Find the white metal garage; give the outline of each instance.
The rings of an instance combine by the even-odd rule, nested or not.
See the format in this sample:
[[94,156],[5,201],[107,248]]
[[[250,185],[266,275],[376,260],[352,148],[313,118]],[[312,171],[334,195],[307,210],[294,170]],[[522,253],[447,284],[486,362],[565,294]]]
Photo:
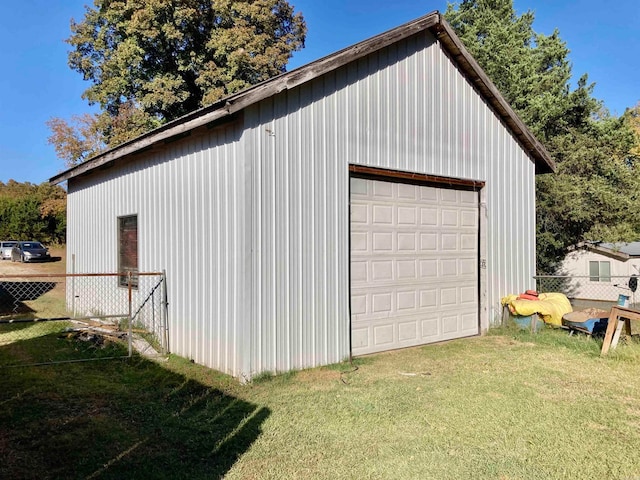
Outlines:
[[[167,272],[170,351],[244,380],[264,372],[283,372],[340,362],[356,354],[482,333],[499,320],[503,295],[533,288],[535,271],[535,174],[554,171],[553,160],[504,99],[440,14],[435,12],[233,95],[97,156],[54,177],[52,183],[68,182],[68,238],[67,248],[68,268],[91,274],[118,270],[118,217],[138,215],[138,270]],[[206,260],[185,263],[181,245],[206,245]],[[379,182],[354,180],[353,197],[349,192],[351,177],[384,180]],[[418,182],[439,188],[413,187]],[[349,201],[354,201],[351,221]]]
[[478,303],[478,191],[462,190],[358,178],[351,178],[351,313],[352,355],[359,355],[479,334]]

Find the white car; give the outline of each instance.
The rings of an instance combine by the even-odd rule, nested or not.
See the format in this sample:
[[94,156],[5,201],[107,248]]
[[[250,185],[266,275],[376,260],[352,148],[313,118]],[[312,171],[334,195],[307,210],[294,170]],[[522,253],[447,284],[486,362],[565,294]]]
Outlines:
[[12,248],[19,242],[15,241],[4,241],[0,242],[0,259],[2,260],[6,260],[11,259],[11,254]]

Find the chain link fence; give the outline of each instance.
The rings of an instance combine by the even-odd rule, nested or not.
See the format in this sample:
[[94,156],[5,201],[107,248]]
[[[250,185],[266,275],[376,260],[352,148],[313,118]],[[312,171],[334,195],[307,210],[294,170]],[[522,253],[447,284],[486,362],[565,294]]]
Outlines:
[[148,356],[168,354],[168,330],[166,308],[166,285],[164,273],[150,273],[58,274],[0,275],[0,366],[30,365],[131,357],[134,350]]
[[562,276],[542,275],[535,277],[537,291],[541,293],[550,292],[560,292],[567,296],[575,310],[590,308],[595,308],[607,310],[613,305],[617,303],[621,295],[629,297],[629,305],[633,308],[637,308],[640,301],[640,292],[636,292],[638,277],[618,276],[597,277],[583,276]]

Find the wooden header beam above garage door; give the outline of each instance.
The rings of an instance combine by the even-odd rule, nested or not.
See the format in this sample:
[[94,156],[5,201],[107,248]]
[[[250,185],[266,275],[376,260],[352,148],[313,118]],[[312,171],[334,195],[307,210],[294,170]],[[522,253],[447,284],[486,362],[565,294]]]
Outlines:
[[458,188],[466,188],[477,189],[482,188],[486,185],[484,181],[446,177],[384,169],[373,167],[357,165],[349,165],[349,171],[356,176],[367,178],[392,180],[425,185],[436,185],[440,187],[448,186]]

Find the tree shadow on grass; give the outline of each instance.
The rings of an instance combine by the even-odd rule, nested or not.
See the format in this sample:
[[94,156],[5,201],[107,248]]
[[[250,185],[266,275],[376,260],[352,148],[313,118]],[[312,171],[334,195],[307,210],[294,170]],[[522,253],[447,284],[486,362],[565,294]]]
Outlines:
[[56,287],[56,282],[48,281],[0,281],[0,316],[4,317],[13,315],[32,318],[36,312],[22,302],[36,300]]
[[[176,479],[222,478],[260,435],[262,425],[271,412],[267,409],[167,369],[156,363],[135,357],[129,361],[113,360],[41,367],[1,369],[0,376],[3,391],[0,400],[0,478],[23,478]],[[51,335],[43,339],[32,340],[45,348],[64,340]]]

